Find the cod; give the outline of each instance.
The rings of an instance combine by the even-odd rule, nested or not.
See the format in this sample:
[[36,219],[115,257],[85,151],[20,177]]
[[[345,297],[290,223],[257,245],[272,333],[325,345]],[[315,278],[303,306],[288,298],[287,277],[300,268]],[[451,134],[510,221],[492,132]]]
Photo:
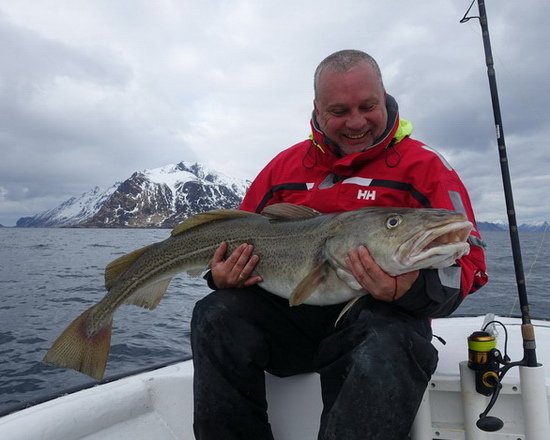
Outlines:
[[385,272],[393,276],[424,268],[442,268],[452,265],[469,251],[468,237],[473,226],[462,213],[438,209],[390,208],[365,208],[346,212],[323,214],[306,207],[283,203],[269,206],[260,214],[237,210],[215,210],[193,216],[174,228],[169,238],[134,251],[111,262],[105,269],[105,286],[108,292],[99,302],[82,313],[59,336],[42,360],[47,363],[74,369],[99,380],[103,377],[109,353],[113,318],[115,312],[121,304],[132,304],[153,310],[162,298],[172,278],[181,271],[197,277],[207,269],[215,251],[222,241],[227,242],[229,253],[242,243],[252,244],[255,252],[260,258],[255,271],[264,280],[259,284],[266,290],[289,300],[290,307],[304,303],[320,306],[345,302],[366,294],[346,266],[345,260],[349,251],[363,245],[367,247],[372,257]]

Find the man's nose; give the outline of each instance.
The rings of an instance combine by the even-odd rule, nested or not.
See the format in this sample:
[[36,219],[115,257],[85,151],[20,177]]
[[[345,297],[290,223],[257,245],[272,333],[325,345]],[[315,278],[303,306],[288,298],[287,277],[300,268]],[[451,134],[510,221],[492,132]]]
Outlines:
[[360,130],[364,127],[365,123],[365,119],[364,115],[362,115],[360,111],[354,110],[349,114],[347,119],[346,122],[346,127],[353,130]]

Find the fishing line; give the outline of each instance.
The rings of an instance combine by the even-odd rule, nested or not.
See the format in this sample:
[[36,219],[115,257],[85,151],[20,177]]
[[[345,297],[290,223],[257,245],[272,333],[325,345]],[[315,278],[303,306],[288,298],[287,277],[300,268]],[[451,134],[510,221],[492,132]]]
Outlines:
[[528,279],[535,265],[536,264],[541,253],[543,242],[544,244],[545,236],[548,228],[548,224],[549,223],[545,222],[545,228],[543,232],[543,236],[542,237],[536,254],[534,260],[529,269],[529,271],[526,277],[526,279]]
[[[545,226],[541,240],[533,261],[525,278],[526,282],[529,278],[532,272],[535,265],[538,261],[539,257],[541,253],[543,244],[544,244],[546,233],[548,229],[548,222],[545,222]],[[512,316],[512,314],[514,310],[517,305],[518,299],[518,297],[516,296],[513,303],[509,313],[508,316]]]

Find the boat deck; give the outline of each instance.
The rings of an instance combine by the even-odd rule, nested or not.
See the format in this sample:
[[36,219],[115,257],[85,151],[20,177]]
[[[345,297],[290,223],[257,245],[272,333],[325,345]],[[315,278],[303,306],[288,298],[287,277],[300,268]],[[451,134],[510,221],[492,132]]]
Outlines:
[[[71,440],[75,439],[102,440],[129,438],[137,439],[192,439],[192,379],[193,371],[191,361],[186,361],[84,390],[0,418],[0,438],[12,440]],[[525,439],[519,368],[513,368],[505,377],[500,397],[490,414],[502,418],[505,422],[504,429],[495,433],[484,433],[478,430],[480,435],[466,437],[464,407],[461,386],[459,362],[467,360],[467,336],[482,327],[485,317],[439,319],[433,322],[434,333],[448,342],[445,346],[434,339],[434,343],[440,354],[439,366],[429,385],[412,438],[424,440],[428,438],[453,440],[476,439],[501,439],[512,440]],[[315,373],[282,379],[268,375],[267,382],[270,420],[276,440],[300,440],[316,438],[321,410],[319,378]],[[546,386],[546,395],[548,400],[550,373],[550,323],[535,320],[539,361],[543,363]],[[512,318],[498,318],[507,326],[509,335],[508,352],[512,360],[519,360],[522,356],[519,320]],[[477,402],[473,407],[478,415],[485,408],[488,398],[477,395]],[[499,327],[498,347],[503,351],[503,332]]]

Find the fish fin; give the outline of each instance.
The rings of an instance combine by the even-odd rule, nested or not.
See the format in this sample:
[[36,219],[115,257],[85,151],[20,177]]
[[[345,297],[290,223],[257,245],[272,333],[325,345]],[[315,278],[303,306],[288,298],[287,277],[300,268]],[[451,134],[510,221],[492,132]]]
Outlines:
[[177,236],[191,229],[213,221],[225,220],[235,218],[241,218],[259,215],[248,211],[233,209],[219,209],[197,214],[187,219],[175,227],[171,232],[171,236]]
[[187,270],[186,271],[187,274],[192,277],[199,277],[207,270],[208,270],[209,265],[208,265],[204,267],[194,268]]
[[157,307],[166,291],[172,279],[172,277],[160,280],[143,287],[137,290],[124,301],[125,304],[130,304],[152,310]]
[[263,209],[261,214],[274,220],[292,220],[312,218],[321,215],[321,213],[313,209],[306,206],[292,204],[290,203],[278,203],[276,204],[270,205]]
[[352,307],[360,297],[356,297],[352,299],[351,299],[343,308],[339,314],[334,324],[335,329],[337,325],[340,320]]
[[112,315],[100,330],[93,335],[88,335],[87,328],[87,322],[95,306],[93,306],[84,312],[73,321],[62,333],[56,340],[43,358],[43,362],[57,366],[70,368],[83,373],[97,380],[101,380],[104,374],[110,348],[110,344],[112,329]]
[[105,287],[109,290],[114,284],[121,274],[128,270],[129,267],[137,260],[147,251],[156,244],[152,244],[136,250],[131,252],[116,259],[111,262],[106,266],[105,273]]
[[328,272],[328,264],[324,261],[316,266],[314,268],[296,287],[291,294],[289,298],[289,302],[290,306],[294,306],[302,304],[312,295],[318,286],[326,280]]

